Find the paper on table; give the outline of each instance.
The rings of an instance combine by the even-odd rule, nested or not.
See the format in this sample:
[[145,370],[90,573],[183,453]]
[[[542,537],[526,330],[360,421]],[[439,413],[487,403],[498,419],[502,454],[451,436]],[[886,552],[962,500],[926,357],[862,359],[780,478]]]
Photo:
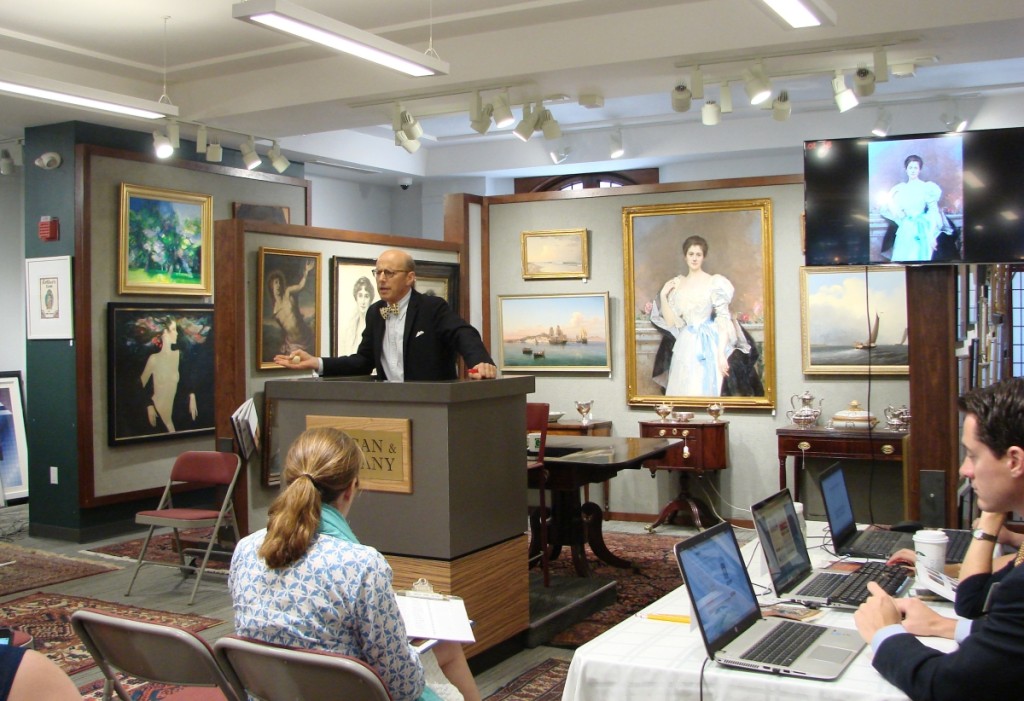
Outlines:
[[407,636],[411,638],[423,638],[445,640],[468,643],[476,642],[464,603],[461,598],[436,595],[427,595],[402,592],[398,592],[397,601],[405,624]]

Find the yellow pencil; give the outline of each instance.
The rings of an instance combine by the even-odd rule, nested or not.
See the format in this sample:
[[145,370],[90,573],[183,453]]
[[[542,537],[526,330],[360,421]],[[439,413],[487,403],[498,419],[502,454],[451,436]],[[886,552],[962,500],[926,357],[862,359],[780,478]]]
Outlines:
[[650,620],[655,620],[680,623],[685,623],[687,624],[691,622],[690,616],[678,614],[658,614],[660,613],[646,614],[640,613],[636,616]]

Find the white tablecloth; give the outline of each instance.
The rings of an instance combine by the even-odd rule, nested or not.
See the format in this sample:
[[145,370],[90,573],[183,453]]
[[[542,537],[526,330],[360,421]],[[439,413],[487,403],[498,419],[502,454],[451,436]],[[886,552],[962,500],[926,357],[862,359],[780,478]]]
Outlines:
[[[686,624],[644,619],[633,616],[577,649],[573,657],[561,701],[666,701],[672,699],[698,699],[702,664],[704,668],[704,700],[709,701],[793,701],[806,700],[865,701],[906,700],[907,696],[882,678],[871,666],[871,650],[867,645],[838,680],[819,681],[732,669],[708,660],[698,628]],[[690,614],[690,602],[685,588],[680,587],[644,609],[644,613]],[[769,584],[763,556],[756,539],[742,548],[754,582]],[[834,559],[818,547],[823,524],[808,522],[811,559],[820,562]],[[844,627],[854,627],[852,613],[829,610],[813,622]],[[940,649],[951,649],[952,641],[935,640],[930,642]],[[760,597],[763,604],[774,600],[774,594]],[[952,615],[950,607],[944,605],[946,615]]]

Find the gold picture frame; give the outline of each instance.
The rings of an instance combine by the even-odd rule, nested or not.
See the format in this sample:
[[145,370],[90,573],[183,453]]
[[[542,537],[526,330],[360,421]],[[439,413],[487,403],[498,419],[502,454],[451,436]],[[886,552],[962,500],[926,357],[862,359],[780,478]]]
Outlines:
[[[261,247],[258,256],[258,302],[256,359],[259,369],[287,369],[274,363],[275,355],[302,349],[314,356],[320,356],[321,317],[320,302],[321,276],[321,253]],[[286,304],[288,308],[278,308],[279,303]]]
[[498,297],[499,333],[502,340],[499,358],[499,369],[503,372],[611,372],[611,337],[609,307],[609,292],[597,293],[545,295],[504,295]]
[[539,279],[585,279],[589,277],[589,263],[587,233],[586,228],[576,229],[529,231],[522,231],[521,237],[522,276],[524,280]]
[[810,375],[835,374],[866,375],[905,375],[909,373],[909,353],[907,341],[907,315],[905,269],[901,266],[863,266],[805,267],[800,270],[801,320],[801,340],[803,373]]
[[[771,409],[775,402],[775,360],[772,240],[772,204],[770,198],[623,207],[625,282],[625,328],[627,367],[627,402],[632,405],[654,405],[666,402],[677,406],[703,408],[713,401],[725,406]],[[689,281],[683,244],[705,253],[693,282]],[[705,244],[693,243],[692,236],[700,236]],[[697,295],[684,296],[691,288]],[[662,305],[670,312],[662,315]]]
[[187,192],[121,183],[120,198],[118,273],[118,294],[127,294],[208,296],[212,294],[213,224],[212,195]]

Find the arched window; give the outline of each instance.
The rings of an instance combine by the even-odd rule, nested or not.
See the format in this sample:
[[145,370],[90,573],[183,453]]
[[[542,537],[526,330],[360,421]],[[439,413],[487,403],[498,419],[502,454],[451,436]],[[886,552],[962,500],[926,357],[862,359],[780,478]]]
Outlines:
[[515,183],[515,194],[521,194],[535,192],[571,191],[595,188],[605,188],[644,184],[659,184],[659,170],[656,168],[598,173],[576,174],[527,178],[516,178]]

